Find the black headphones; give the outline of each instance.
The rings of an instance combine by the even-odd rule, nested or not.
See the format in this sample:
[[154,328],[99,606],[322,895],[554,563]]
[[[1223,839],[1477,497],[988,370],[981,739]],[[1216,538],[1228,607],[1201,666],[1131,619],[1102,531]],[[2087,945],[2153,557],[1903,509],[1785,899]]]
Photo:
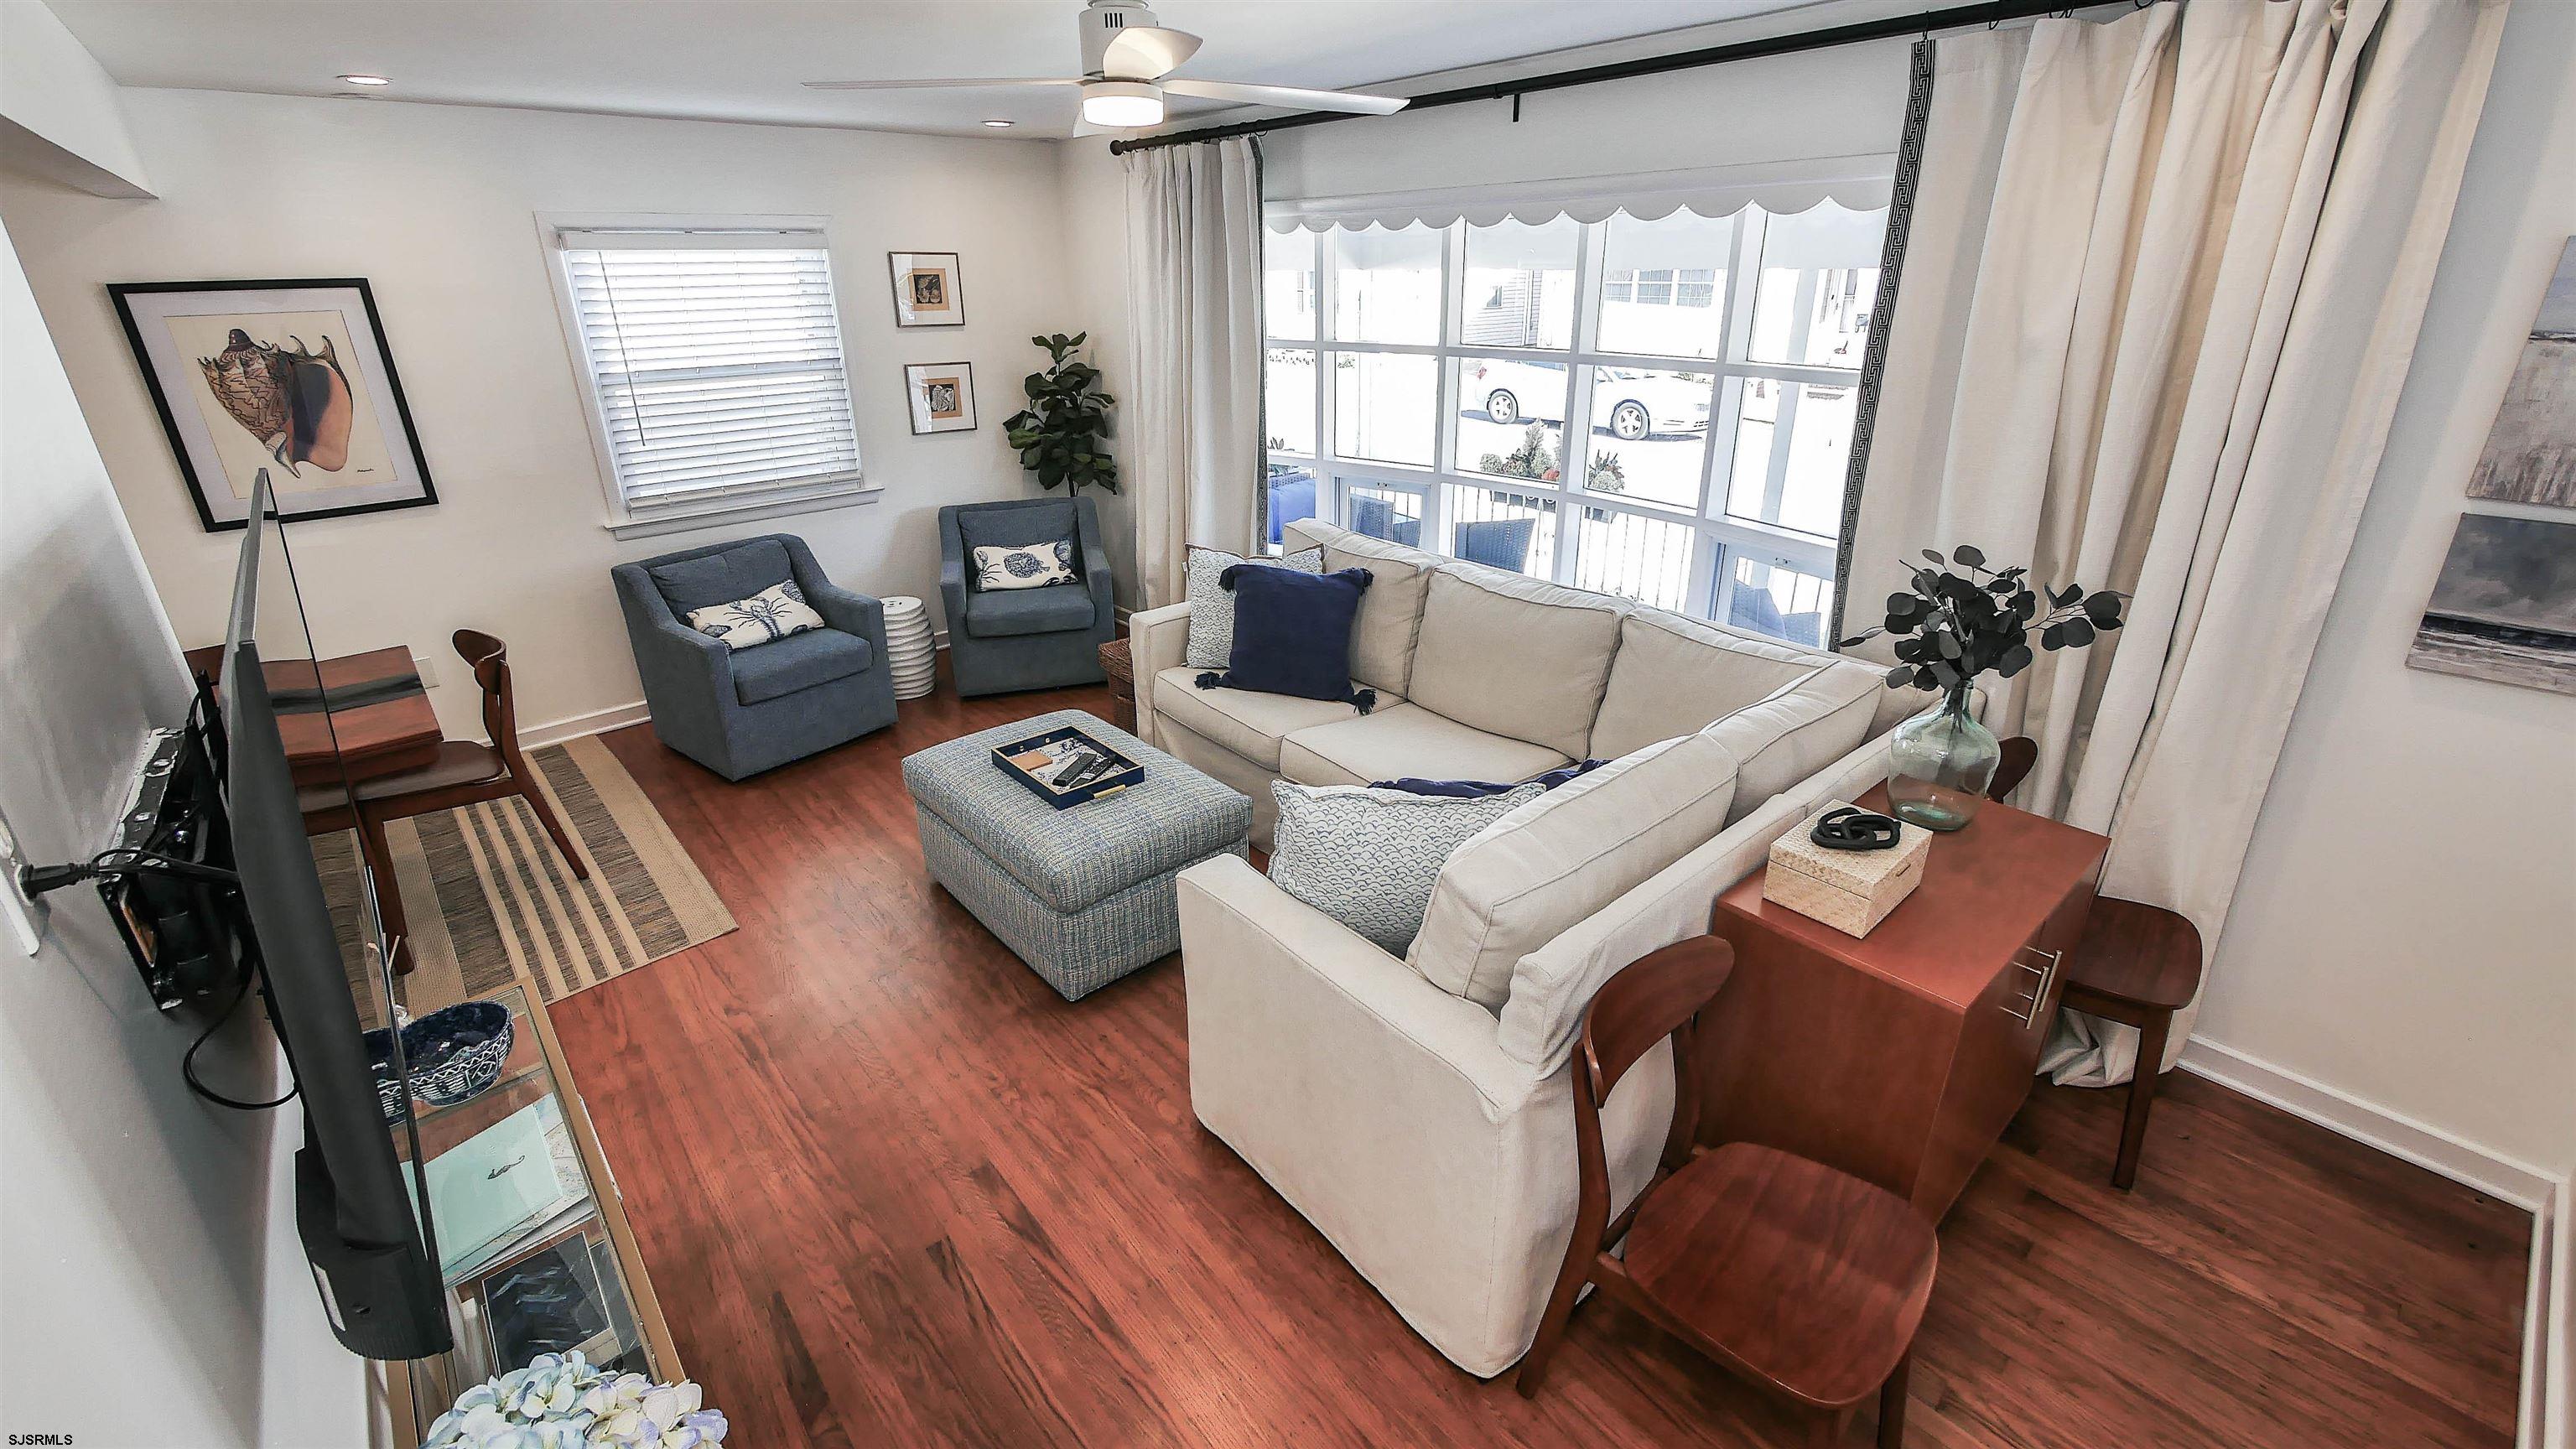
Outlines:
[[1894,848],[1900,842],[1902,831],[1898,821],[1886,815],[1862,810],[1857,807],[1845,806],[1830,811],[1815,822],[1809,836],[1815,844],[1828,849],[1848,851],[1874,851]]

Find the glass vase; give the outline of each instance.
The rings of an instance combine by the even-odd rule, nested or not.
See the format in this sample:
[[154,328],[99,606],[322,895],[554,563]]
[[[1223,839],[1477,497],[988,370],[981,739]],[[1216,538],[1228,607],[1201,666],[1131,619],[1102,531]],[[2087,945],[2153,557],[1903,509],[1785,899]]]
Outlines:
[[1900,724],[1892,733],[1892,766],[1887,785],[1893,813],[1903,820],[1937,831],[1955,831],[1967,825],[1978,811],[2001,758],[1996,736],[1982,725],[1971,712],[1969,690],[1963,686],[1947,693],[1940,704]]

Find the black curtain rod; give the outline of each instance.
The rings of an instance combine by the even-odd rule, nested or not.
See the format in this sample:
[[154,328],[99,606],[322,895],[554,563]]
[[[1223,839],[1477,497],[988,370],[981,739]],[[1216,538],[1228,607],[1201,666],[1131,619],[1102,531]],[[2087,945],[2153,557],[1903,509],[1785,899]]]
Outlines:
[[[1413,98],[1401,115],[1437,107],[1517,98],[1521,95],[1860,43],[2071,12],[2070,0],[1988,0],[1908,16],[1897,16],[1523,78],[1440,91]],[[1317,111],[1111,142],[1113,155],[1362,118],[1356,113]]]

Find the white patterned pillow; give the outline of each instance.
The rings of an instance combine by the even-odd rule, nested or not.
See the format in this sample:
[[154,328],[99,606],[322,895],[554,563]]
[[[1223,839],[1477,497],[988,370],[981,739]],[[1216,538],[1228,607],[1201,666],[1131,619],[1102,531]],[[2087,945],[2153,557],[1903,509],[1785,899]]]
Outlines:
[[1078,580],[1071,567],[1071,545],[1067,540],[1018,546],[975,546],[972,551],[979,590],[1013,590],[1074,583]]
[[1278,814],[1268,875],[1284,892],[1330,916],[1395,956],[1403,956],[1420,929],[1435,885],[1450,856],[1479,832],[1521,805],[1541,797],[1545,787],[1533,782],[1499,795],[1472,798],[1434,797],[1362,786],[1306,786],[1283,780],[1271,784]]
[[796,583],[786,580],[744,600],[689,611],[686,619],[693,629],[718,639],[735,649],[748,648],[828,626],[826,620],[806,602]]
[[1235,598],[1218,583],[1225,568],[1238,564],[1280,567],[1317,575],[1323,571],[1323,550],[1319,547],[1279,557],[1257,556],[1248,558],[1215,548],[1195,547],[1188,551],[1186,563],[1186,598],[1191,607],[1190,628],[1185,661],[1190,668],[1224,670],[1230,665],[1234,625]]

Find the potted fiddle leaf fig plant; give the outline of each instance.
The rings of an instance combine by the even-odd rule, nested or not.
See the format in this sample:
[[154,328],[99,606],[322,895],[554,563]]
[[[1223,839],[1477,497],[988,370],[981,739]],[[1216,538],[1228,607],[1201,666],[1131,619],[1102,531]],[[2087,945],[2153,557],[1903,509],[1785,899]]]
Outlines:
[[2043,651],[2085,647],[2122,624],[2123,593],[2031,585],[2025,565],[1993,571],[1975,545],[1959,545],[1949,556],[1923,549],[1925,564],[1912,568],[1910,589],[1888,595],[1884,622],[1838,643],[1846,649],[1882,634],[1898,636],[1891,651],[1899,662],[1886,673],[1887,685],[1940,691],[1941,703],[1898,726],[1891,736],[1892,768],[1888,786],[1892,809],[1898,817],[1937,831],[1959,830],[1973,818],[2000,760],[2000,744],[1971,710],[1971,690],[1982,675],[2012,678],[2034,663],[2033,636]]
[[1030,340],[1049,354],[1050,366],[1023,379],[1029,406],[1004,421],[1006,436],[1024,468],[1034,471],[1041,486],[1052,489],[1061,486],[1072,494],[1087,486],[1118,492],[1117,467],[1104,442],[1109,429],[1108,410],[1116,400],[1100,388],[1102,374],[1076,355],[1087,339],[1087,332],[1034,337]]

